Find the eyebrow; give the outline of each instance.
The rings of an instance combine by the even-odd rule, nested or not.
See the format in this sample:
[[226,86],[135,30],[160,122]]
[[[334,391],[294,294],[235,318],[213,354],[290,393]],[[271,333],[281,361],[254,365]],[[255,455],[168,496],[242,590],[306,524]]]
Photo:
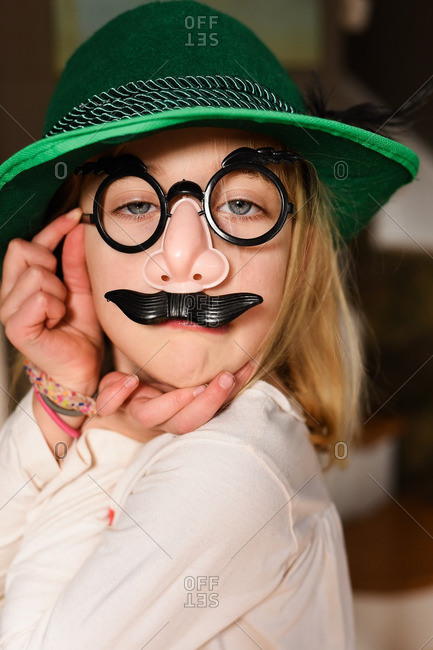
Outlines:
[[[85,163],[80,167],[86,167],[86,165],[89,165],[97,167],[99,163],[105,159],[114,160],[120,158],[124,155],[129,156],[133,156],[142,161],[142,163],[146,166],[147,172],[155,177],[162,176],[166,173],[166,169],[158,163],[152,162],[148,163],[145,156],[142,158],[138,155],[132,152],[127,152],[123,151],[117,155],[113,155],[100,158],[98,161],[91,163]],[[211,165],[215,167],[215,171],[218,171],[221,165],[221,161],[218,161],[215,157],[215,165]],[[104,173],[108,174],[110,173],[109,169],[103,169]],[[216,172],[210,171],[211,175]],[[88,172],[84,172],[85,174]]]
[[141,161],[146,165],[147,171],[153,175],[163,175],[164,171],[163,167],[160,165],[156,163],[147,163],[145,159]]

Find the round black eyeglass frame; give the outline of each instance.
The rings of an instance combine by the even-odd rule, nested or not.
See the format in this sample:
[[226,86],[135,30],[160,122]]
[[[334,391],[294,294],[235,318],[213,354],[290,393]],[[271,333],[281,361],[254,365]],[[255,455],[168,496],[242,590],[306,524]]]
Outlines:
[[[294,205],[289,201],[285,187],[277,175],[264,165],[268,164],[293,163],[302,159],[300,155],[285,150],[277,151],[270,147],[256,149],[241,147],[227,155],[222,162],[221,167],[211,178],[203,192],[199,185],[191,181],[183,180],[174,184],[166,195],[156,179],[147,172],[146,165],[138,158],[130,154],[114,157],[102,158],[95,162],[84,163],[73,172],[77,174],[109,174],[99,186],[94,197],[93,213],[89,215],[91,223],[95,224],[101,236],[109,246],[121,252],[131,254],[140,252],[150,247],[162,236],[168,219],[171,215],[168,208],[169,203],[176,195],[188,195],[193,196],[202,202],[202,210],[199,214],[204,214],[211,229],[221,238],[232,244],[240,246],[256,246],[264,243],[276,236],[286,222],[288,214],[293,212]],[[270,179],[277,188],[281,201],[281,209],[278,219],[272,228],[261,236],[247,239],[236,237],[223,231],[214,220],[210,207],[211,196],[216,183],[225,175],[240,168],[258,171]],[[100,212],[102,196],[111,183],[125,176],[136,176],[148,182],[157,194],[161,208],[161,214],[158,225],[153,235],[142,243],[129,246],[118,242],[109,236],[104,228]]]

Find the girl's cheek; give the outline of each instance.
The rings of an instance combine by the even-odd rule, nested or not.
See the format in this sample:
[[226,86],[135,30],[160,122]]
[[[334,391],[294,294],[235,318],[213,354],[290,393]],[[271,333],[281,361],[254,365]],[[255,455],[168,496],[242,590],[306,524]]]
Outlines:
[[97,275],[96,262],[98,254],[96,243],[93,236],[95,234],[91,231],[95,228],[93,226],[87,225],[85,231],[85,235],[84,239],[86,263],[88,271],[90,282],[93,289],[95,286],[95,282]]

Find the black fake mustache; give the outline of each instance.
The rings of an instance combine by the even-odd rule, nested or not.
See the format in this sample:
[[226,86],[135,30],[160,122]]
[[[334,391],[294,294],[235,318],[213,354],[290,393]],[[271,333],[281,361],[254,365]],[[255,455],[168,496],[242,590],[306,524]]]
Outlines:
[[179,319],[189,321],[205,327],[213,328],[226,325],[252,307],[263,302],[263,298],[257,294],[247,293],[236,293],[217,296],[211,296],[201,292],[187,294],[171,293],[163,291],[151,294],[146,294],[130,290],[119,289],[107,292],[105,298],[117,305],[128,318],[140,324],[149,325],[159,324],[171,319]]

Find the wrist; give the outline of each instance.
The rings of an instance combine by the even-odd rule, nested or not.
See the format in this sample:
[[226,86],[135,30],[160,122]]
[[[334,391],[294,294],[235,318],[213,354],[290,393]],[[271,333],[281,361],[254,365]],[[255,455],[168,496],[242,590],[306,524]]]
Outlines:
[[66,418],[72,430],[76,431],[73,436],[68,433],[54,421],[49,414],[45,411],[37,397],[36,391],[33,396],[33,411],[35,418],[48,446],[58,462],[66,457],[68,449],[76,436],[77,438],[80,434],[81,427],[86,417],[74,418],[70,417]]
[[[76,419],[67,416],[62,419],[56,411],[49,404],[49,400],[44,400],[41,394],[35,386],[34,392],[36,399],[42,408],[48,415],[53,422],[61,429],[71,437],[75,438],[81,436],[81,431],[80,426],[84,417],[80,413],[79,422],[73,420]],[[72,423],[70,425],[67,420],[68,420]]]
[[75,394],[91,397],[95,395],[100,380],[96,379],[87,381],[85,380],[75,380],[69,376],[65,377],[58,373],[49,376],[49,378],[54,384],[57,384],[60,390],[66,393],[77,393]]
[[[56,416],[52,419],[59,421],[57,414],[68,417],[68,420],[73,419],[80,413],[84,416],[93,415],[96,409],[95,398],[86,394],[78,391],[69,386],[61,385],[58,380],[49,376],[42,370],[30,361],[26,360],[25,369],[30,381],[38,392],[38,399],[43,409],[56,412]],[[66,415],[68,410],[71,412],[71,416]]]
[[[74,438],[78,438],[81,434],[81,428],[86,417],[92,415],[96,412],[96,404],[94,398],[71,389],[60,384],[30,361],[26,361],[25,369],[31,383],[34,387],[33,406],[34,414],[48,445],[58,461],[65,457],[64,445],[68,446]],[[60,454],[58,453],[59,443],[61,447]]]

